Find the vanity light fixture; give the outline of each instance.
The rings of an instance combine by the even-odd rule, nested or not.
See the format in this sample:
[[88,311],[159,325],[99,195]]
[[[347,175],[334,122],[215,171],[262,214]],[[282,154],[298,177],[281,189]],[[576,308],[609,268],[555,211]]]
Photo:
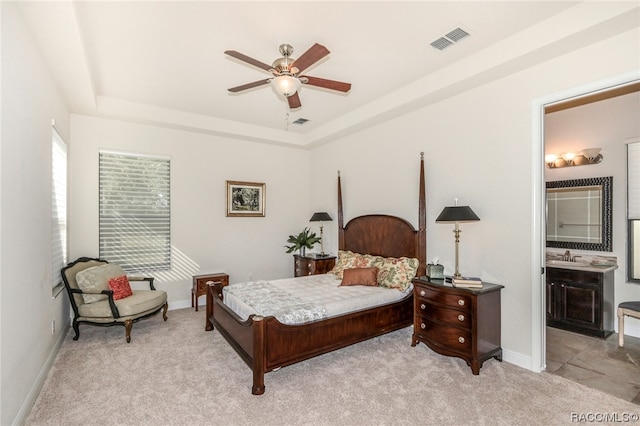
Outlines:
[[480,221],[479,217],[473,211],[469,206],[458,206],[456,198],[456,205],[445,207],[436,220],[437,223],[449,223],[454,222],[455,224],[454,232],[455,238],[455,270],[454,277],[461,277],[459,270],[459,250],[460,234],[459,223],[464,222],[471,222]]
[[547,154],[545,157],[545,162],[548,168],[559,168],[563,167],[584,165],[597,164],[603,160],[603,156],[600,152],[602,148],[587,148],[589,149],[584,149],[578,153],[570,151],[559,154]]
[[572,166],[575,158],[576,158],[576,154],[573,152],[566,152],[562,154],[562,157],[568,165]]

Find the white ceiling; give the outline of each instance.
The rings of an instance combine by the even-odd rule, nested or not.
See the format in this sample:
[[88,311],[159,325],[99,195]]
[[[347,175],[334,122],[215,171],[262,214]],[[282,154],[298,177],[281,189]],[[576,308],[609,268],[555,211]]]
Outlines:
[[[313,1],[277,2],[269,1],[131,2],[125,1],[21,2],[26,22],[31,26],[73,113],[107,116],[229,136],[304,146],[333,138],[448,95],[465,81],[477,84],[513,70],[516,63],[530,63],[526,53],[539,52],[537,62],[581,45],[568,35],[585,32],[605,19],[620,20],[639,2],[616,3],[619,7],[598,8],[575,2],[543,1],[524,2],[448,1],[345,1],[341,2]],[[328,47],[330,55],[304,72],[309,75],[353,83],[347,95],[306,86],[300,90],[301,108],[290,111],[289,123],[301,117],[311,120],[303,125],[290,124],[285,131],[287,104],[267,86],[232,95],[227,88],[269,77],[269,73],[224,55],[224,50],[235,50],[269,64],[279,56],[278,45],[289,42],[294,48],[294,59],[316,42]],[[428,44],[457,27],[467,30],[472,35],[441,52]],[[517,38],[535,30],[541,37]],[[579,23],[570,20],[577,12],[581,18]],[[561,38],[572,40],[558,47]]]

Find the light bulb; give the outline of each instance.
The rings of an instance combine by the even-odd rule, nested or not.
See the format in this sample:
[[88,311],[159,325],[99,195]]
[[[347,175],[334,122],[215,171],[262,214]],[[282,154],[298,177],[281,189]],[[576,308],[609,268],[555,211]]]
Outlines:
[[271,85],[277,93],[285,97],[289,97],[295,94],[300,87],[301,83],[297,78],[291,76],[285,75],[276,77],[271,80]]
[[568,164],[572,165],[573,163],[574,158],[575,160],[576,154],[573,152],[567,152],[562,154],[562,157]]

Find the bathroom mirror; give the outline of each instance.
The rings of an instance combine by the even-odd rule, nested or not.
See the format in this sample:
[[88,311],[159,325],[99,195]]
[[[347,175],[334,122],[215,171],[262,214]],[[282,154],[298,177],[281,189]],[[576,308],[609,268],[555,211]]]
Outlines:
[[592,178],[556,181],[546,182],[547,233],[547,247],[564,248],[568,249],[602,251],[612,251],[612,227],[611,223],[612,201],[611,190],[613,177],[599,177]]

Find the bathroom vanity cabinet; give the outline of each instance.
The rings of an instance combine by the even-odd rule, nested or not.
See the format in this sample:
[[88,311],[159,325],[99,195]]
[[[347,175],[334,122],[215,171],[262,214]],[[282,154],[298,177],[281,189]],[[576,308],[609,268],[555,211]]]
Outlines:
[[615,315],[614,302],[614,270],[599,271],[546,267],[546,315],[547,325],[587,335],[605,338],[613,332]]

